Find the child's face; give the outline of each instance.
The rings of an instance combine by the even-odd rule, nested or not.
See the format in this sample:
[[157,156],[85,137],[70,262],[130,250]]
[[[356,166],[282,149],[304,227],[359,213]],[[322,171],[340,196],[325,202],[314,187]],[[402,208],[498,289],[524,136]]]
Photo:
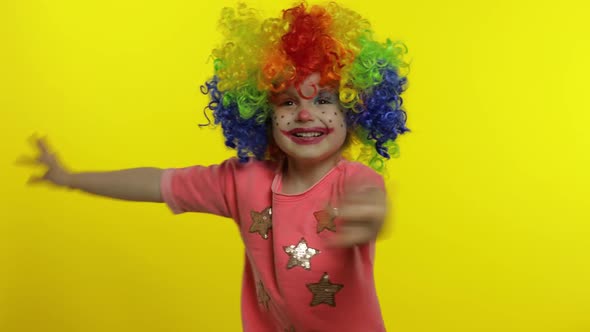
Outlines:
[[290,158],[305,162],[319,162],[338,156],[347,136],[347,130],[344,112],[340,109],[338,92],[330,89],[319,86],[320,75],[316,73],[309,76],[303,81],[298,90],[292,86],[283,92],[273,96],[272,101],[274,111],[272,124],[274,141],[281,150]]

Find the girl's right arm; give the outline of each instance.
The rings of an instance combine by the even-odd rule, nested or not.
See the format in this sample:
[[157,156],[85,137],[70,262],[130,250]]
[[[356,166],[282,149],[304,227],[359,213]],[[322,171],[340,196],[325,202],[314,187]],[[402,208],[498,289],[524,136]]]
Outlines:
[[163,173],[162,169],[147,167],[113,171],[103,172],[71,172],[65,169],[58,160],[55,154],[49,151],[47,143],[44,139],[36,139],[36,144],[41,154],[36,159],[24,157],[20,159],[22,163],[47,166],[47,171],[41,176],[33,176],[29,179],[29,183],[49,182],[58,186],[81,190],[88,193],[124,200],[152,202],[163,202],[160,190],[160,181]]

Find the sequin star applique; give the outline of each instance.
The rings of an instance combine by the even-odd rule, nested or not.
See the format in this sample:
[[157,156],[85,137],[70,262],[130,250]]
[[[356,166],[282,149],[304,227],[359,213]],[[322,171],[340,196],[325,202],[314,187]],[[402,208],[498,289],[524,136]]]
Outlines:
[[313,295],[312,301],[309,306],[315,306],[323,303],[334,307],[336,306],[335,299],[335,294],[341,290],[344,286],[341,284],[335,284],[330,282],[329,278],[328,273],[324,273],[319,282],[317,283],[306,284],[307,288],[310,290]]
[[287,269],[290,269],[294,267],[299,266],[307,270],[311,270],[311,263],[310,261],[312,257],[320,253],[320,251],[314,248],[308,247],[307,242],[302,237],[298,244],[283,247],[285,252],[290,256],[289,260],[287,264]]
[[268,239],[268,233],[272,226],[272,211],[271,207],[269,207],[260,212],[252,211],[250,213],[252,219],[252,223],[249,229],[249,233],[257,233],[264,239]]
[[318,211],[314,212],[314,216],[317,222],[317,233],[319,233],[327,229],[328,230],[334,232],[336,232],[336,226],[334,222],[334,216],[332,216],[329,212],[325,210],[320,210],[322,211]]
[[294,327],[292,326],[289,328],[284,330],[284,332],[296,332]]
[[261,280],[259,280],[256,285],[256,291],[258,302],[258,303],[268,311],[268,302],[270,301],[270,297],[267,292]]

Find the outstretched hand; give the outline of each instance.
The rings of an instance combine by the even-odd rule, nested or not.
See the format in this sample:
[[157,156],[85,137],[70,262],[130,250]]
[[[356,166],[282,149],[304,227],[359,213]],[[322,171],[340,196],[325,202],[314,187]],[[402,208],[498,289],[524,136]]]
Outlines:
[[40,138],[33,136],[30,139],[37,149],[39,153],[37,157],[32,157],[23,155],[15,162],[19,165],[36,166],[45,166],[46,170],[42,176],[33,175],[29,178],[28,183],[33,184],[44,182],[49,182],[61,186],[67,186],[69,183],[69,173],[60,163],[55,153],[51,152],[49,148],[45,137]]
[[329,245],[337,247],[348,247],[363,244],[376,239],[384,223],[387,213],[387,208],[386,195],[383,189],[375,187],[367,187],[360,189],[356,189],[348,192],[339,203],[339,206],[329,209],[330,213],[339,221],[337,229],[337,234],[329,240]]

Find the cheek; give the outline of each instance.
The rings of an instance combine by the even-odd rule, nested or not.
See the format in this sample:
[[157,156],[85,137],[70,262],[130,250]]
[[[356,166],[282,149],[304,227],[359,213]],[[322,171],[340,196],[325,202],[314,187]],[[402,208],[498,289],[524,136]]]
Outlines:
[[336,129],[342,129],[346,130],[346,122],[344,114],[344,112],[340,110],[333,110],[329,111],[322,111],[322,113],[328,126],[333,128]]
[[292,124],[292,116],[291,112],[276,112],[278,113],[273,114],[273,119],[272,124],[273,122],[273,128],[285,128]]
[[286,129],[286,125],[285,116],[281,114],[275,113],[272,116],[272,134],[275,141],[283,136],[281,132],[281,130],[282,130]]

